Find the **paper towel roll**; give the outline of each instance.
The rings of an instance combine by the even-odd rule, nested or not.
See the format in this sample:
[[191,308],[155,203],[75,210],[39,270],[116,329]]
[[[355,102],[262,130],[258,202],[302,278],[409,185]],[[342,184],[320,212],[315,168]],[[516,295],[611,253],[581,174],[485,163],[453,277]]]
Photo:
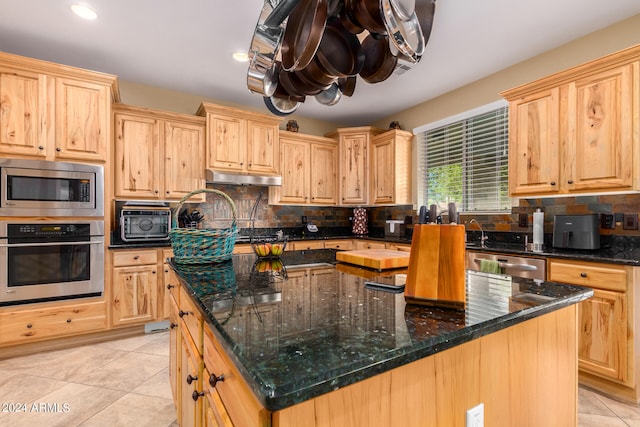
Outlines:
[[542,251],[543,242],[544,238],[544,213],[538,208],[533,214],[533,251],[540,252]]

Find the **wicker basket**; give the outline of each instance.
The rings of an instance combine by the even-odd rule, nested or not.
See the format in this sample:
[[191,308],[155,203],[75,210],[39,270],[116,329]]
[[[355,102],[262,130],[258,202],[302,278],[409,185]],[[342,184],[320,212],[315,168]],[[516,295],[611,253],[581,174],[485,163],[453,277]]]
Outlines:
[[[178,264],[201,264],[226,261],[231,258],[235,243],[237,232],[236,222],[237,210],[234,201],[225,193],[214,189],[200,189],[191,192],[182,198],[172,213],[172,227],[169,233],[174,254],[174,262]],[[201,193],[214,193],[222,197],[231,205],[233,216],[231,227],[220,229],[208,229],[178,228],[177,219],[178,213],[184,202],[191,197]]]

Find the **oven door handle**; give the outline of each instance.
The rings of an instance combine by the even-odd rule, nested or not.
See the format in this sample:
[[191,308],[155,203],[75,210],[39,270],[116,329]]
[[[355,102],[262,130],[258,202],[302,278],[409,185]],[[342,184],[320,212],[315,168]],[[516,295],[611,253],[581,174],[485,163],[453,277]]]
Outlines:
[[40,243],[31,243],[9,244],[0,244],[0,247],[14,248],[17,247],[31,247],[54,246],[60,246],[85,245],[83,244],[90,245],[94,245],[103,244],[103,240],[99,241],[86,241],[64,242]]
[[[499,267],[502,268],[508,268],[520,270],[525,271],[537,271],[538,269],[535,265],[522,264],[506,263],[502,262],[498,262]],[[474,261],[475,263],[480,264],[482,260],[480,259],[475,258]]]

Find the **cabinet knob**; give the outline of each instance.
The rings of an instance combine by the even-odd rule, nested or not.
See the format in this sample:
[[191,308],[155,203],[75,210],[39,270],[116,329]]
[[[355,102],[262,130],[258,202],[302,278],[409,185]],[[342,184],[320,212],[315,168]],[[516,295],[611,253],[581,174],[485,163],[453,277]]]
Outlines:
[[160,192],[157,190],[156,190],[153,192],[157,194]]
[[198,379],[198,376],[193,376],[190,374],[186,377],[186,381],[188,384],[192,384],[192,382]]
[[573,184],[573,179],[572,181],[571,179],[566,182],[569,184]]
[[224,375],[216,376],[215,374],[211,374],[209,380],[209,384],[213,387],[215,388],[216,384],[225,380]]
[[61,148],[60,147],[56,147],[55,150],[56,152],[60,152],[61,150]]
[[44,150],[44,146],[38,146],[39,151],[40,150]]
[[139,258],[139,256],[137,255],[133,257],[134,260],[138,260]]
[[152,270],[152,274],[156,274],[156,271],[154,270]]
[[178,314],[179,314],[179,318],[180,316],[181,318],[189,314],[190,313],[182,310],[180,310]]
[[587,273],[583,272],[579,275],[583,278],[586,278],[587,277]]
[[176,287],[174,286],[176,285],[169,284],[167,286],[168,291],[169,290]]
[[199,392],[195,390],[194,390],[192,394],[192,397],[194,401],[197,401],[199,397],[204,396],[204,392]]
[[166,194],[170,194],[170,191],[168,190],[167,189]]
[[66,319],[66,323],[71,323],[72,321],[72,319]]
[[178,326],[176,323],[170,323],[170,328],[173,329]]
[[557,184],[555,183],[557,182],[553,181],[549,183],[551,184],[550,185],[554,186]]
[[30,323],[25,326],[30,329],[31,327],[32,329],[32,324]]

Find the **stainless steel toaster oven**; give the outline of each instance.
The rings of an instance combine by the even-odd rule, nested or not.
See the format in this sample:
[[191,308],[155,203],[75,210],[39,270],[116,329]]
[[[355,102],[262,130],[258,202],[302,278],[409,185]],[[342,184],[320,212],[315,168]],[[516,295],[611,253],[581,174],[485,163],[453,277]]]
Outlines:
[[149,206],[123,206],[120,212],[120,236],[123,242],[162,241],[169,239],[169,232],[171,224],[171,211],[169,207]]

